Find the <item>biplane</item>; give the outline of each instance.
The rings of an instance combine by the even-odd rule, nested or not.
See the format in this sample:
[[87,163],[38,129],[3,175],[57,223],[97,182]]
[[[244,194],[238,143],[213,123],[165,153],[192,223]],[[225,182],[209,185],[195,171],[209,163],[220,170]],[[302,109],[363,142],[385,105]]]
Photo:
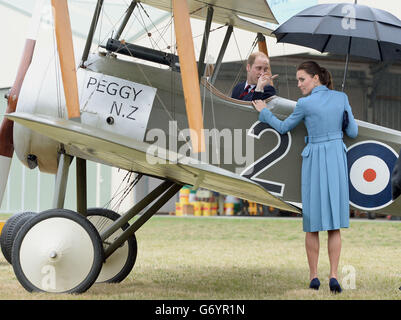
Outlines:
[[[135,263],[137,252],[135,232],[186,184],[203,188],[292,212],[301,213],[301,152],[305,145],[306,128],[302,125],[283,136],[258,119],[258,113],[249,102],[233,99],[216,88],[215,83],[233,27],[254,32],[263,45],[264,36],[270,36],[272,30],[244,19],[250,18],[265,22],[278,23],[265,0],[144,0],[140,2],[173,13],[177,51],[166,52],[127,42],[120,37],[138,3],[132,0],[114,36],[93,52],[91,46],[104,0],[97,1],[81,62],[75,63],[67,0],[51,0],[60,66],[54,70],[34,67],[35,36],[28,37],[16,80],[8,95],[8,107],[0,132],[1,198],[4,191],[13,152],[27,168],[54,174],[56,178],[52,209],[39,213],[25,212],[11,217],[4,228],[9,230],[2,233],[2,249],[22,286],[29,291],[80,293],[86,291],[96,282],[120,282],[130,273]],[[400,201],[391,197],[390,177],[401,146],[401,132],[359,121],[359,136],[355,139],[344,139],[348,153],[351,208],[400,215]],[[160,178],[163,182],[122,215],[106,208],[87,208],[86,193],[86,161],[93,161],[137,173],[139,178],[143,175]],[[226,27],[226,34],[212,71],[207,72],[205,56],[212,21]],[[69,167],[74,159],[76,163],[77,211],[63,208]],[[267,100],[268,107],[282,120],[294,110],[296,102],[275,95]],[[205,28],[200,56],[195,59],[190,17],[205,20]],[[40,0],[35,11],[40,13]],[[37,15],[33,15],[33,22],[38,21]],[[54,83],[61,83],[61,90]],[[37,28],[30,27],[31,34]]]

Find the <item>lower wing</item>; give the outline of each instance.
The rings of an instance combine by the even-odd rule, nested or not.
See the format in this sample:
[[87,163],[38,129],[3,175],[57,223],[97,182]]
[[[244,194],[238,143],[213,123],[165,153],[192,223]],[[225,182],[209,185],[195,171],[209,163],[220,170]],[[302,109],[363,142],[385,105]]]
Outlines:
[[16,112],[4,116],[28,128],[52,139],[64,145],[66,152],[72,155],[139,173],[192,185],[196,188],[200,187],[228,195],[232,195],[242,199],[270,206],[287,211],[301,213],[298,208],[272,195],[261,186],[254,182],[239,175],[213,165],[205,163],[159,147],[124,136],[69,120],[43,115],[34,115],[26,113]]

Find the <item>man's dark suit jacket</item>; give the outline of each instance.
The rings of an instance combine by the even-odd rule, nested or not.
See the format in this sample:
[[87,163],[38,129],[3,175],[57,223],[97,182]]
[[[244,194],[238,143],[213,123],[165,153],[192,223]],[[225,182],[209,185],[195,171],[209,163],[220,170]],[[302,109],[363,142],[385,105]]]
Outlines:
[[241,95],[244,91],[246,83],[247,82],[241,82],[236,85],[233,90],[232,93],[231,97],[237,99],[248,101],[257,100],[264,100],[276,94],[275,88],[272,86],[268,85],[264,87],[264,92],[260,92],[252,91],[242,97],[241,96]]

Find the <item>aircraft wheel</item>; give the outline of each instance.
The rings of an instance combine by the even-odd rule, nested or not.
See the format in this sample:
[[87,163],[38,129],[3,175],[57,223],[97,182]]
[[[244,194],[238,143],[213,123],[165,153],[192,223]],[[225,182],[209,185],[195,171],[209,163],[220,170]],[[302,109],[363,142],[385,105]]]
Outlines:
[[11,264],[12,262],[12,248],[14,240],[20,228],[36,213],[32,212],[21,212],[13,215],[7,220],[2,230],[0,237],[0,242],[1,250],[5,259]]
[[[100,283],[104,282],[111,283],[116,283],[120,282],[126,278],[133,268],[137,257],[137,243],[135,235],[132,235],[126,242],[111,255],[107,258],[102,267],[102,269],[95,283]],[[91,208],[87,210],[87,219],[95,226],[99,233],[104,230],[121,216],[112,210],[101,208]],[[106,249],[108,242],[118,237],[123,231],[129,227],[129,224],[127,223],[108,238],[103,245]]]
[[28,291],[43,291],[57,293],[81,293],[87,290],[95,281],[100,272],[103,261],[103,249],[100,237],[96,229],[86,218],[75,212],[64,209],[51,209],[38,214],[33,217],[22,226],[15,239],[12,252],[12,263],[15,274],[22,286]]

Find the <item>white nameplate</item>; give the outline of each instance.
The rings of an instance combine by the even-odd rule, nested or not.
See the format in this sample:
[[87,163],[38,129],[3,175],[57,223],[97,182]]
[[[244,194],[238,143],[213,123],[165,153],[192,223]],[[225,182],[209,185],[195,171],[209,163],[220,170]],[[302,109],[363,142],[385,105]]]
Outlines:
[[77,73],[78,83],[80,94],[81,118],[82,122],[92,126],[128,136],[143,141],[150,114],[157,89],[152,87],[111,76],[86,70],[80,68]]

